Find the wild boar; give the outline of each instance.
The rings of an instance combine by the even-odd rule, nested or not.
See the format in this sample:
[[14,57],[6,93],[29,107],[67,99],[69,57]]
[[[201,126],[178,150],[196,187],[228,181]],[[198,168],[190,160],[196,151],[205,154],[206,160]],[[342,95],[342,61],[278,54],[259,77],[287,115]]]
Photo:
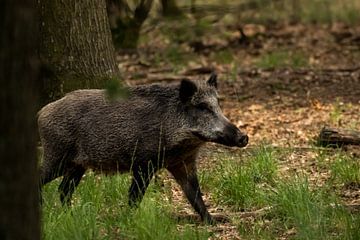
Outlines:
[[38,118],[39,132],[44,151],[44,156],[40,171],[41,186],[63,175],[59,190],[62,203],[70,203],[71,196],[86,170],[90,169],[104,173],[131,172],[133,177],[129,192],[129,204],[133,206],[140,202],[153,175],[160,169],[165,168],[171,173],[182,188],[187,198],[193,207],[200,215],[203,221],[214,222],[203,201],[198,181],[196,166],[196,160],[199,149],[206,142],[214,142],[228,146],[245,147],[248,142],[248,136],[242,132],[224,116],[220,108],[217,91],[217,75],[213,73],[207,81],[192,81],[185,79],[177,84],[155,84],[129,87],[129,98],[110,101],[107,97],[105,90],[77,90],[54,102],[47,105],[40,110]]

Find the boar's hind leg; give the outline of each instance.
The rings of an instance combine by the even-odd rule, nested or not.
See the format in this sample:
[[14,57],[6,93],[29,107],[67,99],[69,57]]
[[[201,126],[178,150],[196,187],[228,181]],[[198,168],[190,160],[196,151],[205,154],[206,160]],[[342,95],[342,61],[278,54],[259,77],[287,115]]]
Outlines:
[[133,177],[131,185],[129,189],[129,205],[132,207],[137,206],[138,203],[140,203],[151,180],[154,174],[155,170],[151,167],[141,167],[139,166],[134,168],[132,171],[133,175]]
[[213,219],[207,210],[202,198],[202,194],[200,190],[199,184],[196,171],[195,161],[191,161],[186,163],[182,162],[182,163],[175,166],[169,167],[167,168],[171,173],[182,188],[187,198],[195,210],[200,214],[202,221],[209,223],[213,223]]
[[67,204],[68,205],[72,204],[71,203],[71,198],[73,193],[75,189],[78,185],[82,177],[85,172],[85,168],[79,165],[77,165],[70,168],[68,168],[64,175],[63,179],[60,185],[59,184],[60,199],[63,205]]
[[44,147],[44,151],[43,160],[40,168],[39,179],[39,193],[40,205],[43,201],[42,196],[42,186],[46,184],[59,177],[64,175],[64,170],[66,166],[73,156],[73,152],[68,150],[60,145],[56,146],[51,144],[46,144],[45,142]]
[[64,174],[64,170],[66,163],[70,157],[70,151],[66,151],[65,149],[56,148],[51,146],[45,145],[44,146],[44,155],[40,170],[40,186],[42,186],[63,175]]

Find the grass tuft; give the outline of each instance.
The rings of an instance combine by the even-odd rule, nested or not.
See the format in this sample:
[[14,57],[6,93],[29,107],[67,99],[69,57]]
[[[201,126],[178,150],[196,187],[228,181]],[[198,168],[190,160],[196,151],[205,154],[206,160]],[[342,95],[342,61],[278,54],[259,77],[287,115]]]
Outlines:
[[43,239],[52,239],[56,240],[67,239],[156,239],[208,239],[209,233],[204,229],[195,226],[185,226],[181,229],[178,229],[177,222],[171,212],[171,204],[162,198],[162,193],[158,190],[158,186],[151,184],[139,208],[135,209],[128,207],[128,188],[130,185],[130,179],[128,175],[116,175],[108,177],[88,173],[84,178],[74,194],[72,207],[62,207],[58,198],[57,187],[61,181],[56,180],[45,186],[43,192],[44,197],[43,214]]
[[360,231],[358,230],[359,222],[359,215],[354,215],[348,212],[348,210],[342,206],[334,193],[332,193],[330,188],[326,186],[311,189],[308,179],[304,177],[297,176],[292,179],[285,179],[276,186],[276,194],[271,195],[270,200],[273,207],[272,213],[274,218],[280,219],[286,230],[295,229],[295,239],[357,239]]
[[309,65],[308,60],[304,54],[300,52],[275,51],[264,55],[256,62],[256,65],[261,68],[270,68],[285,67],[289,67],[298,68],[305,67]]
[[[348,208],[341,203],[334,188],[334,184],[349,186],[359,186],[360,180],[360,167],[357,160],[339,151],[335,156],[327,152],[321,153],[318,160],[323,168],[331,170],[330,180],[320,187],[306,177],[288,175],[284,176],[278,169],[278,160],[287,150],[275,149],[266,145],[261,145],[253,150],[249,150],[246,155],[224,152],[215,154],[216,163],[200,172],[200,181],[204,192],[210,192],[210,196],[219,204],[227,205],[232,213],[229,214],[233,225],[237,226],[238,234],[245,239],[272,239],[276,238],[295,239],[360,239],[360,214],[350,212]],[[170,190],[162,188],[157,184],[151,183],[139,208],[135,209],[128,207],[128,190],[130,183],[130,176],[126,174],[106,177],[88,172],[74,194],[72,207],[62,207],[60,203],[57,188],[61,181],[55,180],[44,187],[43,219],[43,239],[50,239],[207,239],[213,236],[214,227],[193,224],[178,218]],[[248,218],[242,216],[242,211],[254,214]]]
[[216,201],[220,203],[224,203],[236,209],[246,209],[254,207],[259,207],[265,204],[267,192],[272,184],[273,184],[276,177],[277,166],[274,157],[273,149],[263,146],[262,146],[252,152],[249,161],[242,163],[231,158],[226,154],[219,155],[219,165],[211,171],[202,172],[202,178],[209,189],[214,189],[213,196]]
[[334,162],[332,162],[331,167],[331,180],[335,182],[336,183],[341,184],[347,187],[359,187],[360,185],[360,164],[359,160],[344,154],[337,154]]
[[274,213],[279,217],[283,219],[288,228],[295,227],[299,239],[322,239],[326,236],[328,220],[330,219],[327,216],[330,202],[324,198],[325,195],[320,191],[310,191],[308,179],[295,178],[295,179],[282,182],[277,185],[277,193],[271,196],[272,204],[274,207]]

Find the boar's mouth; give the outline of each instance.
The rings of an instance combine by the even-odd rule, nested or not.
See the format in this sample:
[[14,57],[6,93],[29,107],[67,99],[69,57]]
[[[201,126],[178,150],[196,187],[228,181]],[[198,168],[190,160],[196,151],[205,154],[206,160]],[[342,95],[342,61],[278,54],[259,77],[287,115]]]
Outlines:
[[200,132],[196,131],[192,131],[192,134],[200,140],[206,142],[210,142],[212,141],[208,138],[202,135]]
[[225,131],[221,132],[216,132],[214,138],[210,138],[205,136],[199,132],[197,131],[192,131],[192,134],[198,138],[200,140],[206,142],[212,142],[220,144],[231,147],[245,147],[248,143],[249,137],[245,134],[244,134],[234,126],[229,126],[225,128]]
[[212,141],[229,147],[245,147],[248,143],[248,136],[246,135],[242,135],[240,136],[236,136],[235,138],[231,138],[227,136],[224,136],[220,137],[214,141]]

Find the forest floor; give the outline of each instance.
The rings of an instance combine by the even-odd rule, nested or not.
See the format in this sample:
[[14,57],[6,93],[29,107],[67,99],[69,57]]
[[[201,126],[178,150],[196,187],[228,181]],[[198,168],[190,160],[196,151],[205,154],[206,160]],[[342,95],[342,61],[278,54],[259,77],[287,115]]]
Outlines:
[[[200,156],[200,172],[219,164],[219,153],[246,155],[250,151],[262,145],[270,146],[274,149],[280,149],[277,158],[279,172],[283,177],[289,174],[300,173],[306,175],[313,186],[321,186],[331,178],[333,169],[319,164],[318,159],[325,154],[325,165],[329,165],[339,150],[316,147],[316,138],[323,127],[328,126],[360,130],[360,25],[350,26],[340,23],[318,25],[308,24],[246,24],[241,26],[247,38],[242,37],[238,26],[215,23],[207,27],[213,29],[202,35],[193,37],[191,41],[187,40],[188,26],[181,26],[175,21],[172,26],[159,25],[147,32],[146,37],[142,40],[137,54],[119,54],[117,59],[124,78],[129,85],[157,82],[168,82],[177,81],[183,78],[198,79],[206,79],[214,69],[219,75],[219,91],[221,95],[221,105],[226,116],[241,129],[249,135],[250,141],[248,147],[242,150],[228,149],[218,145],[209,144]],[[215,201],[206,193],[205,198],[215,215],[219,213],[229,216],[240,216],[242,224],[248,226],[255,223],[256,216],[264,209],[259,207],[237,210]],[[213,238],[230,239],[245,238],[233,220],[212,227]],[[336,191],[345,205],[360,207],[360,182],[356,185],[338,187]],[[177,185],[170,180],[175,203],[189,215],[193,213]],[[339,151],[357,160],[359,167],[360,147],[351,146]],[[293,238],[297,229],[290,227],[275,234],[276,238],[283,239]],[[175,31],[167,36],[166,27]],[[248,238],[262,239],[253,235]]]
[[140,47],[139,54],[118,56],[123,77],[130,85],[164,81],[168,82],[177,81],[183,78],[198,79],[206,79],[213,70],[219,74],[219,91],[222,97],[221,103],[225,114],[239,127],[248,132],[253,145],[265,140],[277,146],[308,147],[324,125],[329,126],[359,129],[360,121],[359,109],[360,97],[360,26],[350,27],[343,24],[325,25],[277,25],[267,26],[251,24],[242,27],[248,38],[244,44],[237,29],[227,29],[227,39],[221,34],[211,36],[212,43],[207,42],[208,35],[196,40],[201,49],[194,53],[191,41],[179,44],[170,44],[164,39],[148,36],[147,39],[153,39]]
[[166,83],[179,81],[184,78],[204,80],[215,70],[218,74],[220,103],[224,113],[230,120],[250,137],[247,148],[237,149],[209,143],[201,150],[198,163],[199,180],[209,212],[219,221],[215,226],[202,223],[171,176],[166,171],[159,173],[159,178],[151,183],[139,208],[131,208],[127,205],[131,174],[106,176],[88,171],[75,191],[71,208],[61,206],[57,192],[61,179],[54,180],[43,188],[44,203],[42,209],[43,239],[73,239],[242,239],[360,239],[360,146],[346,146],[342,148],[321,147],[317,145],[317,137],[324,126],[360,130],[360,2],[356,0],[248,1],[196,0],[196,12],[191,10],[187,4],[195,2],[176,0],[176,4],[183,5],[185,14],[179,19],[167,20],[159,16],[156,7],[142,28],[137,51],[118,51],[116,57],[123,79],[128,86],[158,82]]

